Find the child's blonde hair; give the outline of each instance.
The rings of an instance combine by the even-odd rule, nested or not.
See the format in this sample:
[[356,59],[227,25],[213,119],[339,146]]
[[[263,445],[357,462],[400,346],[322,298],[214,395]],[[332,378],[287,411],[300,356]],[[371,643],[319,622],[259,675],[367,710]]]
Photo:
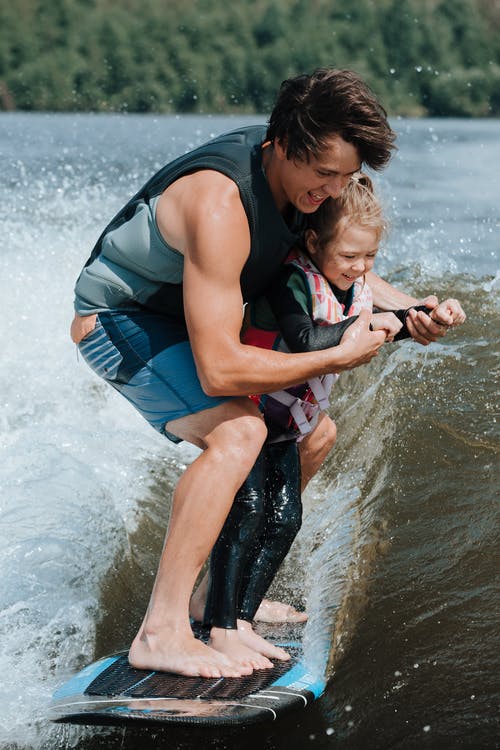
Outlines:
[[382,207],[375,194],[372,181],[366,174],[359,172],[352,176],[338,198],[326,200],[314,213],[307,215],[307,229],[311,229],[315,232],[317,245],[322,248],[332,241],[351,224],[357,224],[361,226],[373,228],[376,232],[378,242],[387,230],[387,221],[383,214]]

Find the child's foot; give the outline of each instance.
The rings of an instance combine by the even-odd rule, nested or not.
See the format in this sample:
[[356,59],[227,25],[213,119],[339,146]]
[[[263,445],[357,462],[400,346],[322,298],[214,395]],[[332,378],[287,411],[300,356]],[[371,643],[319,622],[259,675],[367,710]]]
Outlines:
[[260,651],[256,651],[242,642],[239,631],[235,629],[227,629],[212,627],[209,642],[209,646],[218,652],[227,656],[232,662],[237,664],[240,669],[245,670],[244,674],[251,674],[254,669],[263,669],[273,667],[273,663],[264,655]]
[[[254,620],[269,623],[277,623],[281,622],[296,623],[305,622],[308,618],[307,613],[298,611],[293,606],[276,601],[272,601],[268,599],[263,599],[255,616]],[[207,596],[208,578],[205,576],[199,586],[193,593],[190,600],[189,610],[189,614],[192,619],[197,622],[203,622],[206,594]]]
[[290,655],[285,650],[270,643],[263,638],[254,631],[250,623],[239,619],[237,622],[239,636],[242,643],[255,651],[270,659],[276,659],[286,661],[290,659]]
[[308,618],[307,612],[300,612],[291,605],[286,604],[276,601],[272,601],[267,599],[263,599],[254,617],[255,621],[259,621],[267,623],[277,623],[281,622],[296,623],[305,622]]

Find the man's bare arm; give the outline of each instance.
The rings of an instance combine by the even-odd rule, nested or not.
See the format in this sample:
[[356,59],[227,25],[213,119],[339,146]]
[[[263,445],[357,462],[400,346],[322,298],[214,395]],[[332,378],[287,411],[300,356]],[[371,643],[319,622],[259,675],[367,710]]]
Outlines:
[[[413,305],[422,304],[422,301],[397,289],[370,270],[366,275],[367,281],[372,291],[374,305],[382,311],[388,311],[398,309],[405,309]],[[428,306],[432,309],[437,303],[437,297],[434,304]]]
[[228,178],[212,173],[199,173],[191,178],[189,191],[179,196],[176,206],[177,216],[182,219],[183,251],[185,259],[184,274],[184,305],[191,343],[202,387],[210,395],[247,395],[251,393],[267,392],[302,382],[308,378],[329,372],[347,369],[369,361],[375,355],[385,339],[384,332],[369,332],[369,315],[361,317],[349,330],[338,347],[313,353],[287,354],[241,344],[240,337],[243,304],[240,287],[240,275],[249,252],[250,238],[247,219],[242,206],[237,188]]
[[[438,298],[434,295],[430,295],[421,300],[402,292],[370,271],[367,275],[367,280],[372,290],[374,305],[381,310],[390,310],[408,308],[417,304],[425,304],[429,309],[429,315],[422,311],[418,312],[411,310],[406,320],[406,325],[410,334],[414,340],[425,346],[437,340],[445,335],[447,330],[447,320],[440,319],[444,317],[438,304]],[[436,312],[430,317],[432,311]]]

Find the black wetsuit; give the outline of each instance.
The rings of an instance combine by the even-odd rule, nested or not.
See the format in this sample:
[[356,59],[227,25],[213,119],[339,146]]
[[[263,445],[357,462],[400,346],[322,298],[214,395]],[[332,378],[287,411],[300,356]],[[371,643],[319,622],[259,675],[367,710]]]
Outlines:
[[210,557],[209,585],[205,610],[205,624],[223,628],[236,628],[236,618],[251,621],[300,528],[302,517],[300,464],[297,444],[295,439],[277,443],[265,443],[248,477],[236,495],[232,507]]

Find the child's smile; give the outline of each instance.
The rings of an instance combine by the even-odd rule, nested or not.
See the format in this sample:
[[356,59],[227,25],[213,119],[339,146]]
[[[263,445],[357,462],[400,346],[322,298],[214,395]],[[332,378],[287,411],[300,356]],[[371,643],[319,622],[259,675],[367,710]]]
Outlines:
[[353,284],[355,280],[370,270],[373,266],[378,248],[378,232],[372,227],[363,226],[358,224],[350,224],[340,234],[320,249],[312,237],[307,243],[308,249],[314,262],[318,268],[331,284],[341,290],[346,290]]

